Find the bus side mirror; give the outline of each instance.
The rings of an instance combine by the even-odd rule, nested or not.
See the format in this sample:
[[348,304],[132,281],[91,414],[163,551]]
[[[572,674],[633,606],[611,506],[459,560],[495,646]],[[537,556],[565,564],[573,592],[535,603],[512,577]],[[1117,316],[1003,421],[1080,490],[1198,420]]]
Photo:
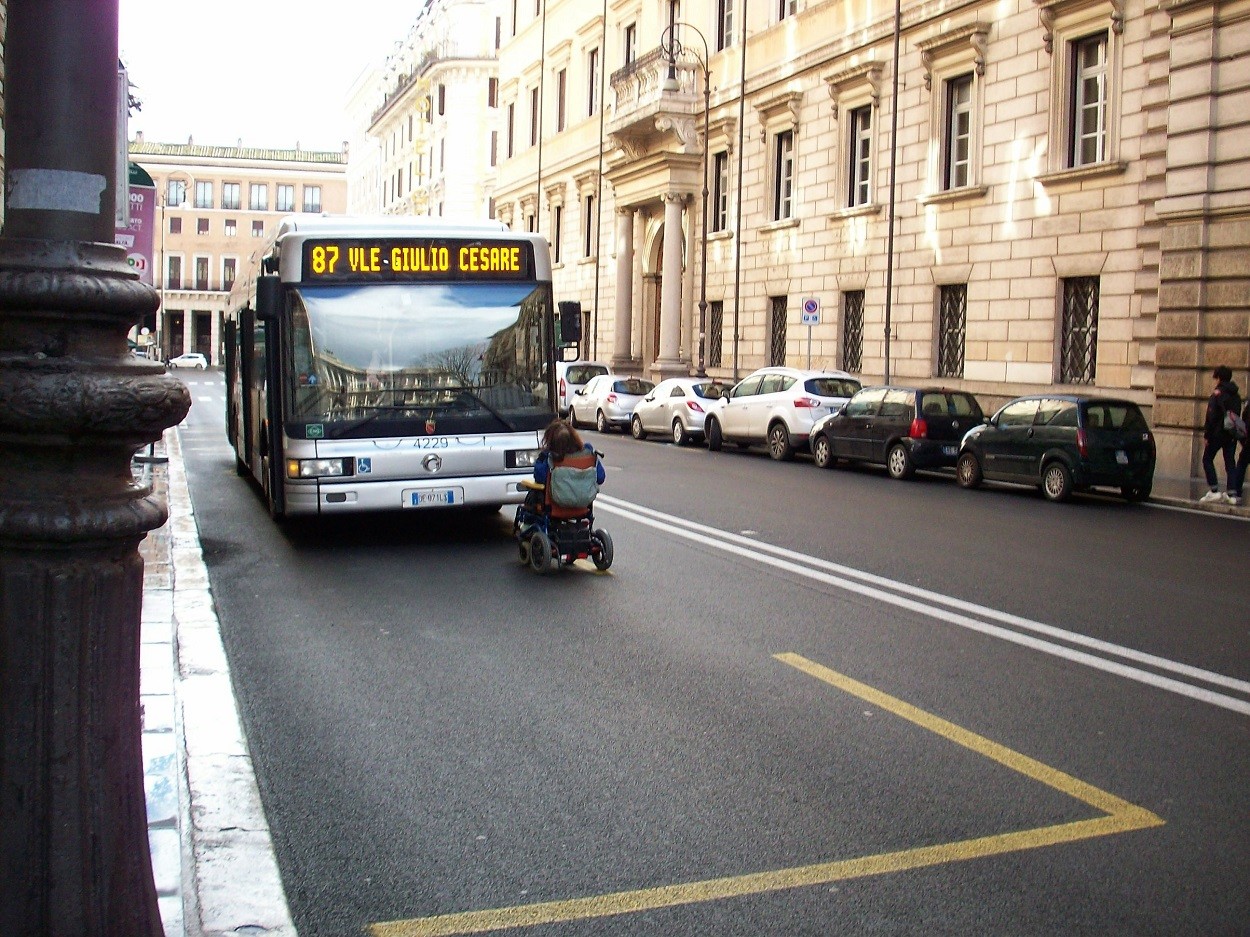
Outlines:
[[580,345],[582,336],[582,310],[580,302],[574,301],[563,301],[558,303],[559,315],[559,345],[564,347]]
[[256,314],[258,319],[268,322],[276,319],[281,308],[282,296],[282,289],[279,276],[271,275],[257,277],[256,306]]

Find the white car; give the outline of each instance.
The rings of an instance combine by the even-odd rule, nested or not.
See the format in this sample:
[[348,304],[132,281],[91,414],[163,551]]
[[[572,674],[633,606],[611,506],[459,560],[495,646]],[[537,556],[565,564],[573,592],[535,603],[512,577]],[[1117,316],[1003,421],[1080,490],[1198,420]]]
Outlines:
[[629,425],[635,405],[646,395],[654,389],[654,383],[645,379],[626,377],[619,375],[607,374],[595,377],[571,398],[569,413],[569,420],[574,427],[587,420],[592,420],[599,432],[605,433],[614,427],[623,430]]
[[205,369],[209,366],[206,356],[200,353],[192,352],[185,353],[170,359],[166,362],[169,368],[187,367],[192,368]]
[[796,448],[806,449],[812,428],[816,421],[842,407],[861,386],[858,380],[846,372],[805,370],[787,367],[766,367],[754,372],[735,385],[706,417],[705,432],[710,451],[719,451],[725,442],[733,442],[745,447],[754,444],[766,444],[773,459],[792,460]]
[[635,406],[630,423],[632,435],[637,439],[644,439],[648,433],[669,434],[675,444],[682,445],[694,438],[702,438],[704,434],[704,423],[707,413],[719,398],[730,390],[727,386],[708,378],[679,378],[664,379]]
[[567,416],[572,397],[596,376],[609,374],[611,369],[606,363],[595,361],[573,361],[571,362],[557,362],[556,367],[558,412],[561,417]]

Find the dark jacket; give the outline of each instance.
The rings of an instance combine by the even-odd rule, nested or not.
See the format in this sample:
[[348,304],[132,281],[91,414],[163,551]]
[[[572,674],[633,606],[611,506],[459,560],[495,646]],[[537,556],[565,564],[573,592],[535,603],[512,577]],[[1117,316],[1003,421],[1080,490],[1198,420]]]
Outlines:
[[1242,404],[1237,383],[1230,381],[1221,381],[1212,393],[1208,401],[1203,433],[1203,439],[1211,441],[1226,442],[1233,439],[1233,435],[1224,429],[1224,417],[1227,412],[1237,412],[1241,410]]

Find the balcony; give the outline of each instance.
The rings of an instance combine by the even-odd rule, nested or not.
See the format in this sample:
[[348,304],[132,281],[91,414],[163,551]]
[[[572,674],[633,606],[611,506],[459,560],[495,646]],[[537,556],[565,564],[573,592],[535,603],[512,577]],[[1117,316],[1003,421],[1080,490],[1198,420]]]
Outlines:
[[[696,124],[703,107],[702,93],[703,77],[698,60],[690,56],[679,56],[673,64],[662,49],[656,48],[613,73],[610,80],[616,102],[606,128],[609,137],[631,160],[659,150],[693,153],[699,152],[700,143],[696,135]],[[665,85],[670,75],[670,67],[677,84],[676,90],[666,90]],[[678,145],[675,149],[670,134],[674,136]]]

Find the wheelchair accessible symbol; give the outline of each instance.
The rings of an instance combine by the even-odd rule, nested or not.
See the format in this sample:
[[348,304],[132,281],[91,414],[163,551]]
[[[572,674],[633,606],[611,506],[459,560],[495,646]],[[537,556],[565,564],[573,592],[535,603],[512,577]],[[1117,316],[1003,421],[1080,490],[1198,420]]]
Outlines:
[[360,475],[367,474],[371,474],[371,458],[365,457],[356,459],[356,473]]

